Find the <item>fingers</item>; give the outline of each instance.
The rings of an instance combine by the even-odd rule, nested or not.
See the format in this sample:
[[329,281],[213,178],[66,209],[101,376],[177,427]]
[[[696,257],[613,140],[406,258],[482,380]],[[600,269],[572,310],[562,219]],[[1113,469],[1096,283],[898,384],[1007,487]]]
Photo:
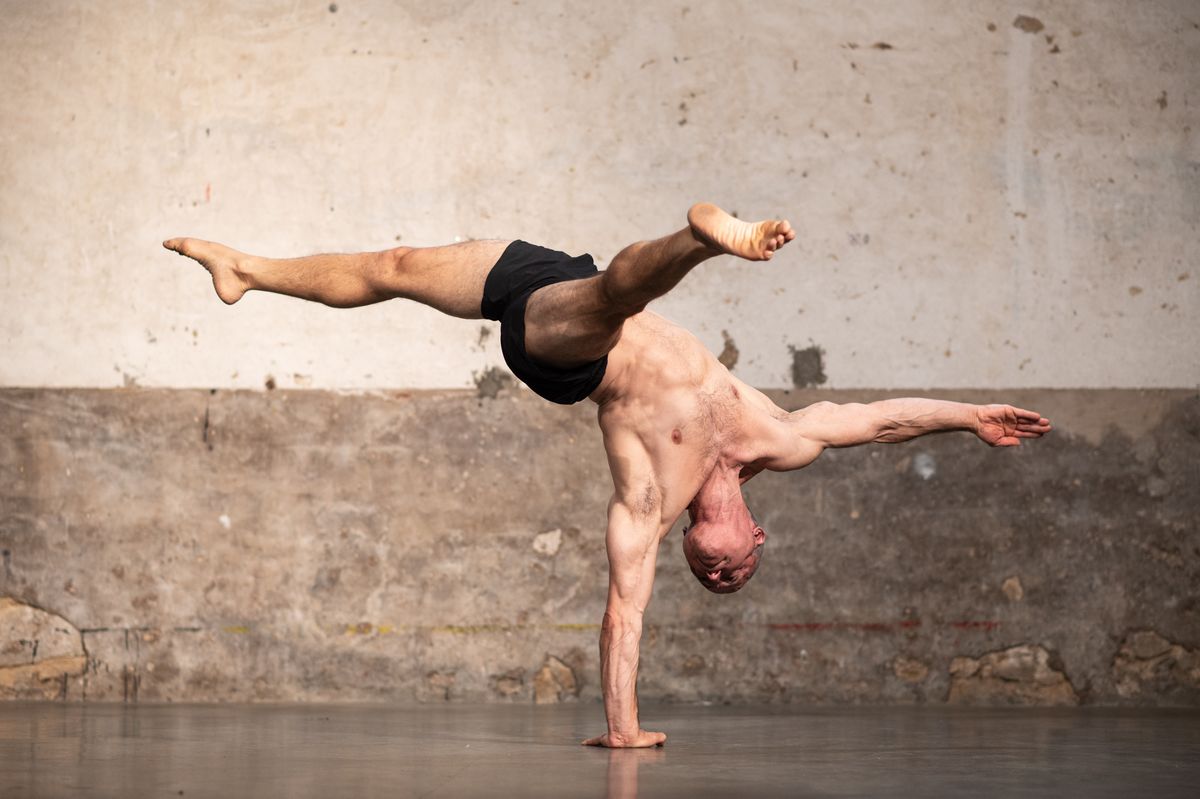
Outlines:
[[1032,422],[1049,425],[1049,420],[1041,416],[1038,412],[1014,407],[1012,409],[1020,420],[1028,422]]

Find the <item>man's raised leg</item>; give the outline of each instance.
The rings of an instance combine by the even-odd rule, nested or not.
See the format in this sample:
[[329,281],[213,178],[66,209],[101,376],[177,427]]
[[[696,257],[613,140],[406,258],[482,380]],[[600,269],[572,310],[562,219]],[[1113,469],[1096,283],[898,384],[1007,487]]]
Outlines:
[[356,307],[394,298],[412,299],[459,318],[478,319],[486,276],[511,241],[473,241],[441,247],[421,248],[404,247],[378,252],[351,254],[328,254],[289,259],[270,259],[249,255],[217,243],[190,238],[177,238],[164,241],[164,247],[196,260],[210,272],[218,297],[232,305],[248,290],[261,290],[318,302],[335,307]]
[[632,244],[617,254],[606,270],[596,277],[554,284],[539,290],[531,297],[526,310],[526,347],[530,355],[554,366],[571,367],[603,357],[617,343],[624,320],[642,311],[648,303],[673,289],[691,269],[713,256],[728,254],[749,260],[769,260],[777,250],[796,236],[787,220],[768,220],[752,224],[738,220],[716,206],[704,203],[693,206],[688,213],[689,226],[664,238]]

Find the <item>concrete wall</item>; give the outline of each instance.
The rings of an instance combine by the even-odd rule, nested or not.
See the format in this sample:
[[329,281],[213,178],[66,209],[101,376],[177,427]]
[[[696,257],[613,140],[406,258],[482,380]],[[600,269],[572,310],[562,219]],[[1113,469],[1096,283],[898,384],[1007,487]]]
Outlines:
[[[292,391],[271,392],[6,390],[0,396],[0,469],[9,481],[0,503],[0,592],[23,603],[0,609],[0,626],[14,630],[0,656],[0,695],[99,699],[250,700],[549,700],[599,697],[597,637],[607,588],[602,522],[610,485],[590,407],[556,408],[509,389],[490,399],[463,392],[363,395]],[[1017,450],[992,450],[965,435],[932,437],[908,444],[828,452],[806,471],[755,478],[746,495],[771,536],[758,577],[735,596],[712,596],[696,583],[683,561],[677,530],[663,544],[643,642],[641,695],[655,699],[826,702],[1200,703],[1200,537],[1197,532],[1200,396],[1183,391],[1025,391],[1005,396],[1063,421],[1055,436]],[[811,391],[775,395],[784,406],[873,396]]]
[[660,306],[720,351],[725,330],[740,353],[739,374],[758,387],[791,386],[792,348],[821,347],[830,387],[1182,387],[1200,384],[1200,354],[1191,342],[1200,305],[1200,139],[1200,17],[1193,2],[864,3],[284,2],[163,4],[127,2],[6,3],[0,38],[4,132],[0,150],[0,292],[11,299],[0,321],[0,386],[261,387],[269,375],[283,388],[469,388],[474,374],[502,363],[494,337],[480,344],[480,328],[398,302],[350,314],[257,295],[228,310],[212,296],[199,270],[157,247],[167,235],[197,235],[268,255],[433,244],[471,237],[520,237],[608,261],[625,243],[677,229],[690,202],[710,198],[748,217],[787,214],[801,238],[769,266],[708,264]]
[[253,293],[232,309],[218,302],[199,268],[158,248],[167,235],[197,235],[275,256],[516,236],[608,261],[625,243],[678,228],[691,201],[711,198],[746,217],[789,215],[802,235],[770,265],[709,262],[655,308],[692,329],[741,376],[789,405],[917,392],[1030,404],[1056,420],[1055,436],[1018,452],[993,452],[956,437],[828,455],[806,473],[758,478],[747,491],[773,536],[761,576],[737,597],[712,597],[694,584],[669,540],[644,643],[642,696],[686,700],[1195,703],[1200,699],[1197,493],[1200,146],[1197,141],[1200,14],[1193,2],[799,3],[289,2],[123,3],[6,3],[0,31],[0,343],[0,696],[108,699],[596,699],[596,638],[604,594],[603,510],[609,484],[590,407],[552,408],[507,381],[492,324],[456,321],[404,302],[344,312]]

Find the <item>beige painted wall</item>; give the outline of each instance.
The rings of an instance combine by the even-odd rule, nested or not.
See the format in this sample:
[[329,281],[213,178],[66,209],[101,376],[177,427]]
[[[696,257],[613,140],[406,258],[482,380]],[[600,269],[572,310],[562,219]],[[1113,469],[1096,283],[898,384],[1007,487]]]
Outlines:
[[199,235],[268,255],[433,244],[469,237],[521,237],[607,261],[624,243],[678,227],[691,200],[712,198],[748,217],[786,213],[802,231],[799,240],[769,266],[712,262],[658,306],[719,351],[726,330],[740,353],[736,373],[763,387],[790,385],[791,347],[821,346],[830,387],[1186,387],[1200,384],[1200,349],[1195,344],[1200,298],[1200,95],[1200,7],[1195,2],[621,3],[469,2],[251,2],[123,2],[4,2],[0,37],[0,293],[0,386],[261,387],[269,374],[281,387],[468,387],[474,372],[502,363],[494,335],[481,338],[481,327],[398,301],[348,313],[257,294],[228,309],[212,296],[200,272],[157,246],[168,235]]

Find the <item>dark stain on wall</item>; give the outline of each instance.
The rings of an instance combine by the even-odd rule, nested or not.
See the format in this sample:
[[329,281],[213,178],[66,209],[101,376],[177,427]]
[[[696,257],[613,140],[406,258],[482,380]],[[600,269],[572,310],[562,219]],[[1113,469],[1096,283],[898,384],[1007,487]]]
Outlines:
[[737,364],[740,354],[735,342],[726,330],[721,331],[724,342],[723,348],[721,352],[718,356],[718,361],[729,370],[732,371]]
[[1013,22],[1013,27],[1024,32],[1032,34],[1036,34],[1044,29],[1044,24],[1037,18],[1024,15],[1018,15]]
[[514,381],[511,375],[498,367],[493,366],[474,374],[473,378],[476,386],[477,396],[482,399],[495,399],[499,393]]
[[814,345],[800,350],[793,346],[789,346],[792,361],[790,367],[793,386],[799,388],[817,387],[828,381],[824,369],[824,352],[819,346]]

